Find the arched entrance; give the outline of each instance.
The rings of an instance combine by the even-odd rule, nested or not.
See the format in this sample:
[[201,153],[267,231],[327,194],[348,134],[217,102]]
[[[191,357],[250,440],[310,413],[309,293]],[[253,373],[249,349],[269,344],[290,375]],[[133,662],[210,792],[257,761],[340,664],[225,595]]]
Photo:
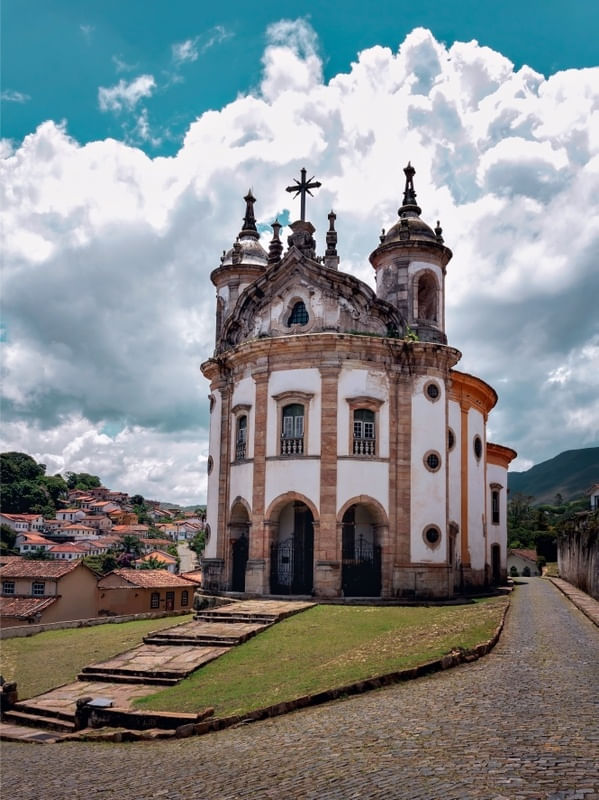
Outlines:
[[342,588],[344,597],[368,597],[381,595],[381,547],[377,544],[376,535],[375,519],[368,507],[362,504],[352,504],[344,513],[342,519]]
[[271,547],[271,565],[270,588],[272,594],[311,594],[313,589],[314,520],[311,510],[302,501],[293,501],[284,506],[279,513],[278,535]]
[[498,585],[501,581],[501,569],[500,546],[499,544],[491,544],[491,568],[492,584]]
[[231,556],[231,576],[230,585],[232,591],[245,592],[245,580],[249,549],[249,532],[250,524],[249,515],[245,505],[240,502],[236,502],[231,511],[231,517],[229,526],[230,532]]

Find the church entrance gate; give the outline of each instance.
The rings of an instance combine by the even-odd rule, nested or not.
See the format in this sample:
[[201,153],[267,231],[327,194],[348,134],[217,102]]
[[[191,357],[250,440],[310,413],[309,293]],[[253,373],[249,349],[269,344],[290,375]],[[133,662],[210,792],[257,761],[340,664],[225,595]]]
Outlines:
[[[304,503],[296,501],[281,512],[279,534],[279,539],[271,546],[271,568],[270,585],[272,594],[311,594],[313,589],[313,565],[314,543],[313,515]],[[292,524],[291,530],[285,525],[286,521]]]
[[353,505],[344,513],[342,521],[342,589],[344,597],[372,597],[381,595],[381,548],[376,543],[373,521],[367,508],[360,505]]

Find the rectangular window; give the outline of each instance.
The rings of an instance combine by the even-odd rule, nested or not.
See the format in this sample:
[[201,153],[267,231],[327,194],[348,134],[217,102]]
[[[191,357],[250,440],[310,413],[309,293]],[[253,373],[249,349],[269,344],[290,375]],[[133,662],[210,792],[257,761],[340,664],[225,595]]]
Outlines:
[[294,428],[294,434],[296,438],[302,437],[304,433],[304,416],[297,416],[293,418],[295,423]]
[[15,581],[3,581],[2,586],[2,590],[3,594],[8,595],[15,595]]
[[500,522],[499,496],[499,491],[495,490],[492,493],[492,524],[499,524]]
[[45,593],[45,582],[36,581],[32,583],[32,596],[43,596]]
[[294,422],[295,417],[288,416],[283,418],[283,436],[286,438],[293,438]]
[[150,609],[155,609],[159,608],[160,604],[160,596],[158,592],[154,592],[151,595]]
[[189,594],[188,590],[183,590],[181,596],[181,606],[184,607],[189,605]]

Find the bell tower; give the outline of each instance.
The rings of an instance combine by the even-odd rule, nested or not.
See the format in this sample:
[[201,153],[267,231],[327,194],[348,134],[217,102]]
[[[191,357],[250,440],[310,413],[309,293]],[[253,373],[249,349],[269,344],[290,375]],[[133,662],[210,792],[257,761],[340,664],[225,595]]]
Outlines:
[[376,274],[377,296],[395,306],[409,327],[418,337],[420,341],[447,343],[445,331],[445,284],[446,266],[452,256],[451,250],[445,246],[439,221],[434,231],[421,218],[421,209],[417,204],[414,183],[415,168],[410,163],[404,168],[405,186],[402,205],[398,211],[399,219],[387,232],[383,229],[380,239],[380,244],[369,257]]

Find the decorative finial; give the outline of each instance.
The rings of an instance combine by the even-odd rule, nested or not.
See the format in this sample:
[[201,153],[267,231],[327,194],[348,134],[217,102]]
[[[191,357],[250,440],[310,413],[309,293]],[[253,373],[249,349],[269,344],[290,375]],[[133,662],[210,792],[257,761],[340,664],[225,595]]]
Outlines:
[[437,225],[434,231],[436,238],[436,239],[439,243],[443,243],[444,239],[442,235],[443,230],[441,226],[440,227],[440,222],[441,221],[437,220]]
[[337,234],[335,226],[336,215],[332,209],[328,215],[329,225],[329,229],[326,234],[326,242],[327,246],[323,262],[326,267],[334,269],[338,269],[339,263],[339,259],[336,248],[337,244]]
[[384,243],[386,234],[385,228],[382,228],[381,231],[379,238],[381,244]]
[[246,210],[244,219],[242,225],[242,233],[247,234],[256,234],[256,238],[258,236],[253,206],[257,199],[253,195],[250,187],[247,194],[244,198],[246,205]]
[[297,185],[286,187],[286,191],[295,193],[294,198],[300,195],[301,199],[300,212],[300,220],[305,222],[305,205],[306,193],[312,195],[310,189],[319,188],[322,184],[318,181],[314,181],[314,176],[308,180],[306,180],[306,168],[301,168],[301,180],[293,179]]
[[401,217],[407,212],[414,212],[418,215],[421,215],[421,210],[418,206],[416,200],[416,193],[414,187],[413,178],[416,172],[410,161],[403,171],[406,177],[402,208],[398,212]]
[[242,257],[242,247],[238,236],[233,246],[232,260],[232,264],[240,264]]
[[279,223],[277,218],[271,225],[273,232],[273,237],[270,243],[268,257],[268,266],[280,263],[283,249],[283,244],[280,239],[279,234],[282,225]]

